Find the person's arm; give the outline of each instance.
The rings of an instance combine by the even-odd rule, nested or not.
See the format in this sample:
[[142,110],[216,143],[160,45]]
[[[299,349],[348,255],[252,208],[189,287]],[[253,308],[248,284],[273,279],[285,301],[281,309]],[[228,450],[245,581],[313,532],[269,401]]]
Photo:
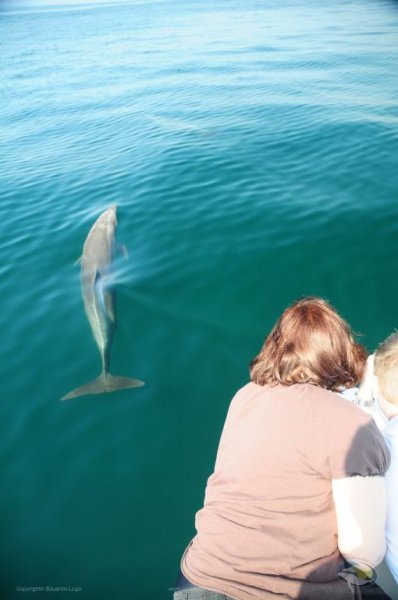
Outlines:
[[338,533],[338,547],[340,552],[347,561],[368,566],[373,568],[382,562],[386,550],[385,533],[386,509],[386,498],[384,476],[351,476],[332,480],[332,487],[337,519]]

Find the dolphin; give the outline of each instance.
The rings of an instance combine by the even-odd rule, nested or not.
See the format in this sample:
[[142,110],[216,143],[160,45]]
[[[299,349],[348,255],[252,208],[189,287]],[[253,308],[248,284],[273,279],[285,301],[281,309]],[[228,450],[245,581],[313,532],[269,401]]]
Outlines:
[[101,356],[102,364],[102,372],[95,380],[73,390],[60,399],[67,400],[83,395],[110,392],[121,389],[139,387],[145,384],[141,381],[136,379],[111,375],[109,371],[111,346],[116,324],[114,296],[109,286],[107,287],[112,270],[112,265],[116,247],[115,236],[117,221],[116,213],[117,205],[112,205],[100,215],[91,228],[85,241],[81,258],[81,289],[85,312],[92,330],[93,335]]

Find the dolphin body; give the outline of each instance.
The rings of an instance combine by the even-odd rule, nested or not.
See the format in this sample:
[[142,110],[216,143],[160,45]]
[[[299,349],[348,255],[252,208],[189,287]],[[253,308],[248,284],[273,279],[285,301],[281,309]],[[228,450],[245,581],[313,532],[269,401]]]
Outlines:
[[100,352],[102,363],[102,372],[96,379],[68,393],[60,400],[67,400],[83,395],[104,393],[126,388],[141,387],[144,383],[136,379],[111,375],[109,371],[110,357],[110,350],[116,325],[114,298],[112,290],[106,287],[106,279],[110,277],[115,248],[115,233],[117,224],[116,211],[116,205],[112,205],[100,215],[91,228],[85,241],[81,258],[81,289],[86,314],[92,330],[93,335]]

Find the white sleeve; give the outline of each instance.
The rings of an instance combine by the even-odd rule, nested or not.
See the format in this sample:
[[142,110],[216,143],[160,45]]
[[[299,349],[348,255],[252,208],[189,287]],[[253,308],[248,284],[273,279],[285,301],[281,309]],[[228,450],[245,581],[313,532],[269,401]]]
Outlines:
[[384,477],[380,476],[351,476],[332,480],[332,487],[337,519],[338,535],[338,548],[343,557],[349,561],[361,562],[373,568],[377,566],[383,559],[386,550],[385,533],[386,511],[386,497]]

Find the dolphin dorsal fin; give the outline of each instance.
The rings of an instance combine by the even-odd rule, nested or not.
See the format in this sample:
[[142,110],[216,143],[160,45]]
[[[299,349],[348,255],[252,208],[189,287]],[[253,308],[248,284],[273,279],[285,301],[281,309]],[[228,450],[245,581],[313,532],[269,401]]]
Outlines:
[[104,306],[107,313],[111,321],[115,324],[116,321],[115,316],[114,306],[112,294],[110,291],[106,290],[103,291]]
[[96,289],[96,295],[101,304],[104,311],[108,316],[111,321],[115,324],[115,314],[112,293],[106,289],[106,284],[98,269],[96,269],[93,282]]
[[97,286],[97,288],[102,294],[102,283],[100,283],[101,275],[100,271],[97,269],[96,268],[93,274],[91,273],[93,280],[92,278],[92,282],[93,286]]

